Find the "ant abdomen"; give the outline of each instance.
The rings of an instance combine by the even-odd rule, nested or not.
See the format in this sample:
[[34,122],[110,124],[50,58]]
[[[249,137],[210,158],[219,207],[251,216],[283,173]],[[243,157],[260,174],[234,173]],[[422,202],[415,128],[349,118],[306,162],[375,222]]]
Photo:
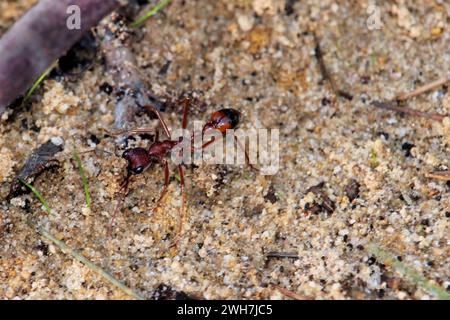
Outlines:
[[226,108],[217,111],[212,114],[209,122],[205,125],[203,129],[204,134],[208,129],[214,129],[219,130],[223,134],[225,134],[227,129],[234,129],[238,126],[240,118],[240,112],[234,109],[230,108]]

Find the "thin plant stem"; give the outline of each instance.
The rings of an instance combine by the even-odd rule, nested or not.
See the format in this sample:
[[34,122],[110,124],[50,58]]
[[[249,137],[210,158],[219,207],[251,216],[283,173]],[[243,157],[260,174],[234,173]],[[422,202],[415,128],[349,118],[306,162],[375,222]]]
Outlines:
[[312,297],[301,295],[285,288],[281,287],[277,285],[272,286],[285,296],[295,300],[314,300],[314,298]]
[[44,207],[46,212],[50,215],[54,215],[51,210],[45,199],[39,191],[31,185],[27,183],[21,179],[19,179],[19,181],[32,191]]
[[450,81],[450,76],[446,76],[418,88],[410,92],[406,93],[399,94],[396,99],[397,100],[402,101],[414,97],[432,90],[445,84]]
[[446,181],[450,181],[450,171],[436,171],[428,173],[425,175],[427,178],[431,178]]
[[172,1],[170,0],[161,0],[154,8],[141,17],[139,18],[130,25],[134,28],[140,27],[143,23],[156,14],[165,7]]
[[55,61],[50,67],[46,69],[34,83],[32,87],[28,90],[25,96],[22,101],[22,105],[23,104],[28,101],[28,100],[36,90],[39,86],[53,69],[56,65],[57,65],[58,61]]
[[58,239],[45,229],[41,227],[35,227],[36,230],[40,235],[48,240],[58,247],[62,251],[71,256],[76,260],[85,265],[87,268],[96,273],[108,282],[120,289],[124,293],[138,300],[145,300],[145,298],[134,291],[115,278],[109,273],[100,267],[96,265],[86,258],[81,254],[68,246],[62,241]]
[[[131,289],[115,278],[109,273],[93,263],[78,252],[68,246],[62,241],[53,236],[50,232],[45,229],[41,227],[37,226],[28,219],[27,222],[28,225],[33,228],[43,237],[50,241],[54,244],[64,252],[71,256],[76,260],[85,265],[87,268],[101,276],[104,279],[118,288],[123,292],[132,297],[139,300],[144,300],[146,299]],[[42,196],[37,189],[21,180],[20,181],[24,184],[32,191],[43,205],[48,213],[51,214],[51,210]]]
[[374,244],[370,244],[368,248],[370,252],[376,256],[379,259],[392,266],[398,272],[404,276],[409,280],[417,285],[429,293],[437,297],[442,300],[450,300],[450,295],[444,289],[439,286],[432,283],[417,272],[396,259],[394,255],[380,248]]
[[81,159],[80,159],[79,155],[75,149],[74,153],[74,157],[77,163],[81,178],[82,178],[82,182],[85,194],[86,204],[89,209],[91,208],[91,199],[89,183],[84,170]]
[[440,114],[434,113],[429,113],[420,111],[406,107],[397,106],[395,102],[394,101],[388,102],[383,102],[375,101],[371,103],[373,104],[372,105],[378,108],[393,111],[395,112],[407,114],[411,116],[418,117],[427,118],[435,121],[442,122],[447,115]]

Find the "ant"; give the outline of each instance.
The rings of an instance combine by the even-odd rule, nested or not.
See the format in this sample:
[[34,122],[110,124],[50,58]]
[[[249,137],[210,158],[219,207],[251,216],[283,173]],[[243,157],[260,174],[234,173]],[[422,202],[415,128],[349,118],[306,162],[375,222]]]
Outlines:
[[[129,183],[131,176],[141,174],[147,170],[155,161],[163,164],[164,168],[164,187],[153,211],[158,209],[167,191],[169,183],[169,165],[166,158],[174,148],[183,142],[183,137],[173,141],[167,125],[159,111],[152,105],[143,106],[146,110],[155,114],[158,118],[168,139],[163,140],[159,140],[159,132],[156,131],[155,140],[148,149],[138,147],[126,149],[121,156],[128,161],[127,173],[119,191],[125,190],[123,196],[127,194]],[[212,114],[209,121],[205,123],[201,133],[203,138],[204,134],[211,130],[216,130],[225,136],[228,129],[234,129],[238,126],[240,118],[240,112],[231,108],[225,108],[217,111]],[[181,188],[182,202],[180,210],[180,222],[175,240],[171,246],[177,246],[181,236],[185,210],[186,197],[185,192],[185,182],[183,165],[181,162],[178,167]],[[191,102],[189,97],[184,97],[182,101],[183,105],[183,110],[182,129],[186,129],[187,125],[187,115]],[[115,135],[128,134],[143,134],[152,132],[154,131],[144,128],[117,133]],[[202,150],[216,141],[213,137],[212,139],[201,146]],[[115,211],[111,224],[113,224],[114,218],[124,198],[122,198]],[[251,165],[246,151],[244,150],[248,165],[253,169],[256,169]],[[191,139],[193,143],[194,136],[193,132]]]

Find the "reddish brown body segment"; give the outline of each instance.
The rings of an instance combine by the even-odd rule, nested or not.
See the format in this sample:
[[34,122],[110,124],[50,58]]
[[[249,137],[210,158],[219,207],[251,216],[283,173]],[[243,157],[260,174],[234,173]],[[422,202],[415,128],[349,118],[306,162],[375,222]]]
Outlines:
[[180,141],[170,140],[163,140],[165,141],[157,142],[153,143],[150,147],[148,151],[149,156],[157,158],[161,160],[170,153],[170,152],[174,147],[180,143]]
[[[155,208],[158,208],[165,194],[166,194],[170,179],[168,162],[165,158],[167,157],[174,147],[183,142],[183,138],[176,140],[172,140],[170,132],[167,126],[158,111],[151,106],[143,106],[147,109],[156,113],[164,129],[165,133],[169,139],[161,141],[157,137],[148,150],[143,148],[133,148],[125,150],[123,157],[128,161],[127,171],[127,175],[122,185],[124,190],[127,190],[130,177],[134,174],[139,174],[143,172],[156,160],[164,165],[165,181],[163,190]],[[225,136],[226,130],[236,128],[239,122],[240,114],[237,110],[231,109],[222,109],[213,113],[209,121],[204,126],[202,130],[202,134],[211,129],[219,130]],[[182,198],[183,198],[181,209],[181,221],[183,221],[185,203],[184,180],[184,169],[182,163],[178,167],[180,178]],[[187,114],[190,102],[188,97],[184,102],[184,107],[182,127],[185,129],[187,125]],[[144,129],[136,129],[128,133],[145,133],[151,131]],[[182,222],[177,234],[177,239],[174,244],[178,243],[182,228]],[[214,139],[202,145],[202,149],[215,142]],[[190,139],[194,140],[194,133]]]
[[[153,159],[162,161],[170,152],[175,146],[182,142],[182,140],[167,140],[159,141],[157,140],[150,146],[148,150],[141,148],[126,149],[123,156],[128,162],[128,170],[130,173],[137,174],[141,173],[151,165]],[[222,109],[215,112],[211,115],[210,121],[205,124],[202,131],[203,135],[208,130],[212,129],[219,130],[224,135],[226,134],[226,130],[236,128],[239,123],[240,113],[234,109]],[[164,128],[168,127],[163,123]],[[169,130],[165,131],[170,135]],[[209,145],[211,143],[208,143],[203,146]],[[163,122],[162,118],[159,119]]]
[[236,109],[222,109],[213,113],[209,122],[205,124],[203,130],[203,134],[209,129],[214,129],[219,130],[223,134],[225,134],[227,129],[232,129],[236,128],[239,123],[240,118],[240,114]]

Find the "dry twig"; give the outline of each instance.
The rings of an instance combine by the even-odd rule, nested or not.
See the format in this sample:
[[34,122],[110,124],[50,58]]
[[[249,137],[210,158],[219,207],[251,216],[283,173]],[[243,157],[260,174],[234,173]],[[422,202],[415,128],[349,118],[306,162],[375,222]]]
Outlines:
[[428,173],[425,176],[428,178],[437,179],[439,180],[450,181],[450,171],[436,171]]
[[407,100],[408,99],[414,97],[432,90],[444,85],[448,82],[450,82],[450,76],[446,76],[418,88],[408,93],[399,94],[396,98],[396,100],[401,101]]
[[286,258],[299,259],[298,255],[294,252],[275,252],[271,251],[273,252],[268,252],[266,255],[267,258]]
[[394,100],[385,102],[375,101],[371,104],[378,108],[392,111],[407,114],[416,117],[421,117],[426,118],[437,121],[442,122],[444,118],[448,116],[443,114],[422,112],[411,108],[399,105],[399,101],[400,102],[427,92],[437,88],[449,82],[450,82],[450,76],[446,76],[439,79],[430,83],[420,87],[408,93],[403,93],[398,95]]
[[[105,16],[115,9],[120,4],[115,0],[41,0],[17,22],[13,26],[0,40],[0,114],[4,112],[5,108],[19,96],[24,93],[51,64],[70,49],[88,30],[94,26]],[[69,16],[67,10],[70,5],[76,5],[80,8],[82,16],[80,28],[71,30],[67,27],[67,20]]]
[[[114,95],[116,98],[114,128],[120,130],[128,130],[133,122],[136,112],[143,106],[151,104],[158,110],[162,110],[162,104],[150,90],[145,80],[138,67],[135,56],[131,49],[131,46],[135,39],[135,32],[129,28],[123,15],[114,12],[99,28],[98,34],[101,39],[101,46],[106,60],[107,70],[112,76],[114,80]],[[119,142],[123,139],[119,136],[118,140]],[[123,14],[131,15],[135,12]],[[133,11],[129,7],[127,11]]]
[[309,296],[301,295],[287,289],[281,287],[277,285],[272,286],[285,296],[295,300],[314,300],[314,298]]
[[324,60],[323,53],[320,44],[319,40],[315,34],[314,33],[315,44],[316,42],[315,51],[315,56],[318,62],[319,68],[321,73],[324,80],[329,82],[333,92],[334,92],[336,96],[344,98],[348,100],[352,100],[353,96],[349,93],[339,88],[335,81],[333,77],[329,72]]
[[406,107],[398,106],[396,101],[385,102],[375,101],[371,103],[373,104],[372,105],[378,108],[406,114],[416,117],[421,117],[430,119],[435,121],[442,122],[446,115],[439,114],[435,113],[429,113],[420,111]]

